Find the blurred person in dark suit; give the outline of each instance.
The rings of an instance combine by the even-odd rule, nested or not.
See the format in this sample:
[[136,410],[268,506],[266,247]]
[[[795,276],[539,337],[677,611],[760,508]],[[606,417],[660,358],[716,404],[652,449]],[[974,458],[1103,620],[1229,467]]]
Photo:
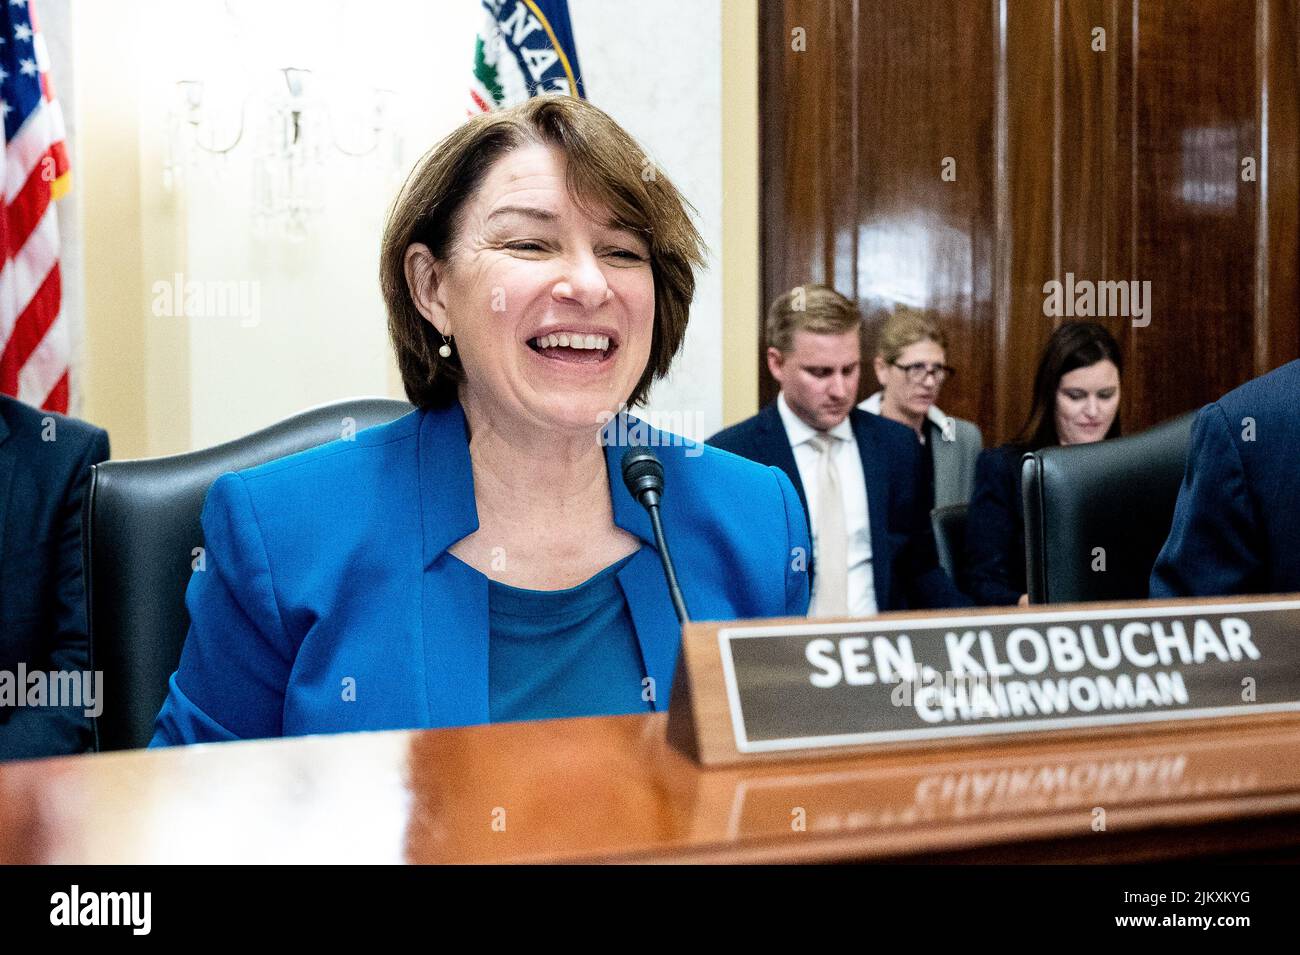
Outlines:
[[1199,411],[1193,425],[1185,474],[1175,509],[1170,534],[1157,559],[1150,581],[1150,597],[1159,598],[1289,592],[1300,591],[1300,452],[1300,420],[1295,413],[1300,392],[1300,361],[1294,361],[1243,385]]
[[779,397],[756,415],[714,435],[707,443],[785,472],[793,484],[813,532],[811,616],[865,616],[888,610],[970,605],[939,565],[929,521],[930,466],[914,430],[854,406],[860,377],[862,318],[855,304],[826,285],[810,285],[787,292],[770,305],[766,331],[768,368],[781,386]]
[[[18,682],[20,663],[25,673],[84,673],[90,666],[82,563],[81,508],[91,466],[109,459],[109,438],[105,431],[80,421],[34,408],[0,394],[0,678],[25,699],[26,687]],[[0,760],[79,753],[91,744],[91,726],[83,706],[21,705],[0,695]]]
[[966,590],[979,606],[1027,605],[1028,601],[1025,561],[1025,539],[1021,492],[1021,460],[1024,454],[1044,447],[1090,443],[1120,435],[1119,407],[1122,358],[1116,339],[1102,326],[1093,322],[1066,322],[1056,328],[1046,345],[1037,368],[1031,409],[1025,425],[1014,442],[981,452],[976,465],[975,487],[968,512],[965,543]]

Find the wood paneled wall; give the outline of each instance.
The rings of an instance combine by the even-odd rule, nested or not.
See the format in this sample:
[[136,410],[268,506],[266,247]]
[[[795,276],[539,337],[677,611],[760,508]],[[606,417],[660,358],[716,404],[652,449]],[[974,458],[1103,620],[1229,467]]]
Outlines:
[[[795,285],[825,281],[859,302],[867,316],[878,316],[901,303],[922,308],[942,321],[950,337],[949,362],[960,370],[941,395],[944,410],[979,423],[989,444],[1008,440],[1024,421],[1039,349],[1059,320],[1044,314],[1044,284],[1051,280],[1151,282],[1150,323],[1136,328],[1130,317],[1097,318],[1116,333],[1126,357],[1121,416],[1129,433],[1204,404],[1248,379],[1300,356],[1300,217],[1297,91],[1297,0],[764,0],[760,37],[764,301]],[[758,346],[761,402],[776,396]],[[956,180],[942,177],[946,157],[955,161]],[[864,369],[864,393],[875,389],[874,376]]]

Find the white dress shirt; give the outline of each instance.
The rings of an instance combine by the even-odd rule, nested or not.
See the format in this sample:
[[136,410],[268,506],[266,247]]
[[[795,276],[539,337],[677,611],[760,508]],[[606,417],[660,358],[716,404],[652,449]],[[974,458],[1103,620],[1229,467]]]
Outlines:
[[[843,506],[847,524],[848,608],[851,616],[869,616],[877,613],[867,496],[860,455],[850,423],[847,417],[827,433],[841,439],[835,442],[835,464],[839,474],[844,499]],[[799,418],[789,407],[781,393],[777,400],[777,407],[791,445],[809,509],[809,521],[815,560],[818,546],[818,530],[815,524],[818,511],[818,452],[811,440],[818,432]]]

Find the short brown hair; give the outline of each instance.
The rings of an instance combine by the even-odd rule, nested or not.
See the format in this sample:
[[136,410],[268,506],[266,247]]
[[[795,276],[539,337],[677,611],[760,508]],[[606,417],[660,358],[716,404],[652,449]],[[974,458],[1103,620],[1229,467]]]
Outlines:
[[792,348],[796,331],[806,331],[818,334],[840,334],[857,329],[861,335],[862,317],[856,305],[847,298],[826,285],[814,284],[796,287],[775,299],[769,307],[765,330],[767,345],[787,354]]
[[380,282],[388,314],[388,326],[407,397],[420,408],[451,404],[465,375],[457,353],[446,359],[439,356],[440,336],[415,306],[406,276],[405,257],[409,245],[423,242],[437,259],[446,260],[455,240],[460,212],[494,163],[507,152],[533,143],[557,147],[566,156],[568,188],[577,202],[599,203],[608,209],[615,224],[645,237],[649,246],[656,298],[650,358],[626,404],[638,405],[654,380],[665,375],[683,343],[695,286],[694,267],[704,264],[704,245],[687,209],[692,209],[671,182],[654,168],[634,139],[603,111],[586,101],[565,95],[544,95],[508,109],[475,116],[434,146],[412,171],[389,212],[381,249]]
[[894,363],[907,347],[922,341],[932,341],[946,352],[948,348],[947,337],[938,324],[923,313],[908,306],[898,306],[885,320],[879,333],[876,352],[888,363]]

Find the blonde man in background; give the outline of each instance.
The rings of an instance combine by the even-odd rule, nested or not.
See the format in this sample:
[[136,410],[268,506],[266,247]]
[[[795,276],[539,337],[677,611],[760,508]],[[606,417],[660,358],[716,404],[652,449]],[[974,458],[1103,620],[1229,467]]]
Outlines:
[[781,388],[779,396],[756,415],[713,436],[708,443],[754,461],[781,469],[790,479],[807,516],[813,542],[811,617],[868,616],[881,611],[911,608],[937,608],[970,605],[938,563],[925,492],[930,468],[912,431],[898,424],[855,408],[862,360],[862,317],[856,304],[828,286],[807,284],[783,294],[771,304],[765,326],[767,367]]

